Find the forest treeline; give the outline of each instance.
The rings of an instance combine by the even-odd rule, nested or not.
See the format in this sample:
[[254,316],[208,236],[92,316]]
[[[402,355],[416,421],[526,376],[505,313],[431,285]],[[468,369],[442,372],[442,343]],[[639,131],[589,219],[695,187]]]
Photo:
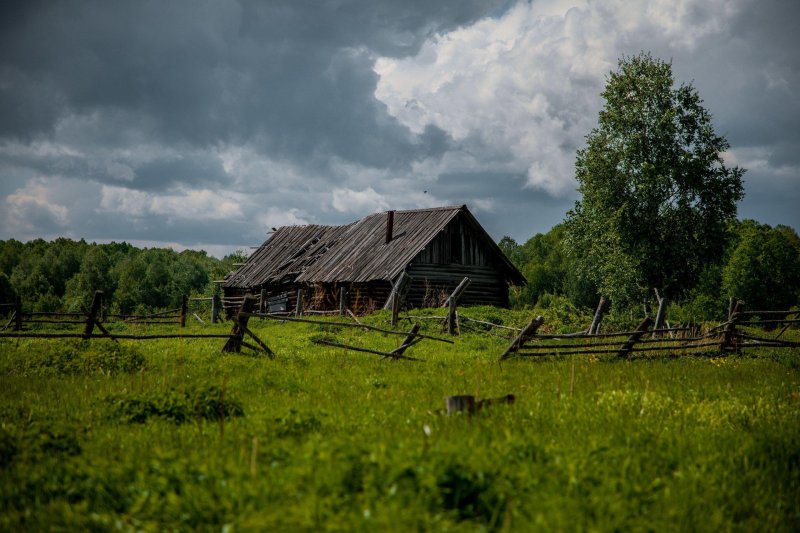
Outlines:
[[159,248],[139,248],[127,243],[99,244],[60,238],[53,241],[38,239],[23,243],[13,239],[0,242],[0,301],[11,302],[17,295],[22,299],[25,309],[35,311],[78,310],[88,305],[95,290],[104,290],[107,303],[114,312],[132,313],[179,307],[184,295],[212,295],[216,287],[211,281],[221,279],[246,257],[243,252],[236,252],[219,260],[202,251],[186,250],[182,252]]
[[[743,300],[749,309],[787,309],[800,303],[800,238],[793,228],[783,225],[772,226],[752,220],[743,220],[729,224],[724,252],[716,260],[703,265],[699,279],[693,286],[684,288],[683,296],[674,303],[675,315],[685,319],[706,320],[723,318],[730,296]],[[575,268],[565,250],[565,226],[559,223],[547,233],[537,234],[521,245],[508,236],[499,241],[499,246],[528,279],[528,285],[512,292],[512,306],[517,307],[538,305],[549,306],[554,299],[561,304],[592,308],[597,305],[600,291],[590,280],[581,276],[581,269]],[[641,305],[655,306],[655,291],[643,287],[642,293],[648,295]]]
[[[103,290],[111,310],[124,313],[144,312],[179,307],[183,295],[210,296],[217,290],[213,280],[220,280],[246,258],[241,250],[218,260],[203,251],[186,250],[182,252],[158,248],[138,248],[127,243],[98,244],[61,238],[49,242],[39,239],[23,243],[16,240],[0,241],[0,301],[10,302],[18,294],[27,309],[36,311],[77,310],[88,305],[95,289]],[[705,264],[696,286],[687,287],[682,297],[674,303],[677,308],[673,315],[700,320],[721,319],[730,296],[744,300],[751,309],[786,309],[800,302],[800,238],[793,228],[781,225],[773,227],[750,219],[730,224],[724,252],[717,261]],[[528,279],[526,286],[512,290],[512,306],[516,308],[554,305],[594,308],[601,292],[590,280],[581,277],[581,269],[575,269],[565,249],[565,227],[560,223],[546,233],[535,235],[521,245],[506,236],[499,243],[502,250]],[[644,305],[654,305],[654,292],[645,290],[651,301],[642,301]]]

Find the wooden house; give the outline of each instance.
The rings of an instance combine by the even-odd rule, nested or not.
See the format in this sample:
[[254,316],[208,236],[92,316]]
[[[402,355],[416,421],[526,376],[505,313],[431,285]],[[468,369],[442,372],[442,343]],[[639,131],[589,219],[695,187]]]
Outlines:
[[525,279],[481,226],[465,205],[445,207],[376,213],[342,226],[305,225],[280,227],[259,247],[239,269],[227,277],[223,284],[224,296],[230,300],[248,293],[261,297],[261,309],[267,312],[295,310],[298,289],[303,289],[303,308],[309,310],[330,310],[339,308],[340,288],[345,287],[348,308],[359,314],[381,308],[388,298],[394,281],[404,272],[411,278],[404,301],[407,307],[439,306],[465,276],[472,281],[458,303],[462,305],[482,305],[509,306],[508,286],[525,284]]

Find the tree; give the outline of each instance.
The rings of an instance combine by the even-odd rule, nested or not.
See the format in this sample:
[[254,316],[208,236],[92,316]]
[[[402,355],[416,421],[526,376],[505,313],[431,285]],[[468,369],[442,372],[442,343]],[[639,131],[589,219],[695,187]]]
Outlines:
[[96,290],[104,290],[104,297],[109,303],[112,299],[115,285],[110,273],[111,262],[103,246],[93,245],[84,256],[78,272],[67,282],[64,298],[67,309],[74,311],[79,311],[83,308],[89,307]]
[[602,96],[606,103],[599,114],[598,125],[586,137],[587,146],[576,154],[576,176],[582,197],[567,215],[565,247],[578,276],[597,286],[602,293],[621,303],[635,301],[653,287],[676,299],[692,287],[707,264],[716,261],[725,247],[726,227],[735,218],[737,202],[743,197],[742,181],[743,169],[726,166],[721,155],[730,147],[727,140],[715,133],[709,112],[704,108],[697,92],[691,85],[683,84],[675,89],[671,64],[654,58],[648,52],[620,59],[617,72],[611,72]]
[[749,309],[783,310],[800,303],[800,238],[792,228],[780,225],[773,228],[767,225],[748,220],[743,222],[738,232],[738,242],[722,272],[723,294],[727,297],[733,296],[744,300]]

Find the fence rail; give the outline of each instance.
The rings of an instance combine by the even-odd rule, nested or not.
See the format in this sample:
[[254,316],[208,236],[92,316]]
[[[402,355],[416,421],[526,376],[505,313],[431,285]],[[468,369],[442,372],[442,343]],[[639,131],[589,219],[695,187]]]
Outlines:
[[[743,302],[737,301],[731,309],[728,320],[712,328],[706,334],[699,334],[696,327],[674,327],[651,329],[655,321],[648,315],[634,331],[609,332],[593,334],[582,332],[567,334],[538,334],[537,330],[544,320],[540,315],[524,328],[500,357],[501,361],[513,357],[534,357],[580,355],[615,354],[621,358],[627,358],[636,353],[662,353],[666,355],[706,355],[710,353],[740,353],[743,349],[760,347],[781,348],[800,348],[800,342],[787,341],[779,338],[787,327],[800,321],[790,317],[800,315],[800,311],[742,311]],[[785,327],[774,337],[765,337],[741,331],[736,327],[774,327],[781,324]],[[784,318],[760,318],[780,316]]]

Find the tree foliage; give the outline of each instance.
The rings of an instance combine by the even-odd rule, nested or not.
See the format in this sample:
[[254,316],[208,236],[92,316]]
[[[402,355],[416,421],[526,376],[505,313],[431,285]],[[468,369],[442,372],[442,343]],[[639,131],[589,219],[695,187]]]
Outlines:
[[722,272],[722,288],[724,296],[743,299],[749,309],[781,310],[800,303],[800,236],[791,228],[779,225],[773,228],[768,225],[749,220],[741,223],[736,244]]
[[726,226],[735,219],[737,202],[743,197],[742,168],[726,166],[722,158],[729,145],[725,138],[716,134],[709,115],[695,89],[686,83],[675,88],[671,64],[643,53],[619,60],[618,70],[610,74],[603,95],[605,102],[596,127],[586,137],[587,146],[577,153],[576,176],[582,198],[567,215],[565,242],[566,250],[579,278],[619,302],[634,301],[650,288],[657,288],[674,298],[683,294],[695,284],[707,264],[718,259],[725,246]]
[[210,257],[205,252],[188,250],[179,253],[168,249],[140,249],[126,243],[97,244],[61,238],[51,242],[38,239],[24,243],[14,240],[0,241],[0,302],[11,301],[18,293],[26,309],[41,311],[70,310],[77,311],[89,305],[95,290],[104,290],[106,300],[113,309],[129,312],[137,310],[146,311],[179,307],[182,295],[201,294],[211,295],[218,288],[209,282],[213,279],[221,279],[234,268],[233,263],[244,261],[243,254],[238,251],[222,260]]

